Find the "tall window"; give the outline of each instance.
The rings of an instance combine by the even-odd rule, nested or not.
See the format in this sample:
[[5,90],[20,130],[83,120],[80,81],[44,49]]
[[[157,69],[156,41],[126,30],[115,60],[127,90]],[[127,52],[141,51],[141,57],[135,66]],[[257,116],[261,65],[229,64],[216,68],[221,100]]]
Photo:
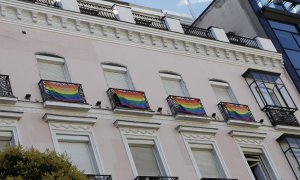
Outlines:
[[192,153],[202,177],[205,178],[220,178],[223,176],[222,171],[217,155],[214,150],[212,145],[206,144],[190,144],[191,149]]
[[0,151],[13,144],[13,136],[11,131],[0,131]]
[[300,59],[299,61],[300,53],[300,34],[298,29],[295,25],[291,24],[281,23],[281,22],[269,20],[269,22],[281,45],[288,57],[298,75],[298,78],[300,78]]
[[186,87],[184,82],[183,81],[181,76],[177,74],[173,73],[167,73],[161,72],[160,75],[161,78],[165,89],[168,95],[181,96],[185,97],[189,97],[189,94]]
[[102,64],[102,66],[107,83],[110,88],[116,88],[121,89],[132,90],[134,89],[133,84],[130,78],[130,76],[128,72],[126,67],[118,65],[112,64]]
[[48,55],[36,55],[37,63],[38,63],[38,67],[41,79],[48,80],[66,82],[70,82],[70,79],[64,59],[60,57]]
[[223,81],[217,80],[210,80],[209,83],[210,83],[218,101],[221,102],[237,103],[237,101],[228,83]]
[[98,172],[96,164],[95,159],[94,153],[91,146],[89,136],[71,135],[58,134],[57,136],[61,154],[62,153],[65,153],[70,157],[72,162],[81,170],[83,170],[87,174],[97,174]]
[[129,139],[128,142],[132,157],[134,161],[137,172],[139,176],[165,176],[166,174],[161,160],[160,155],[156,146],[154,140],[141,140]]

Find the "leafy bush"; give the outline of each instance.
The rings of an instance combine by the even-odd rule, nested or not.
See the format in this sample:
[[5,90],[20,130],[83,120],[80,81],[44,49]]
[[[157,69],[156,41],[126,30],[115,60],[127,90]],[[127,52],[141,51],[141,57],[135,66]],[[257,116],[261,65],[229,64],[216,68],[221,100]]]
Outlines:
[[24,180],[22,179],[31,180],[39,180],[43,179],[52,180],[87,180],[86,176],[74,166],[73,166],[65,155],[58,155],[53,151],[40,152],[33,148],[29,149],[25,149],[21,147],[7,147],[4,151],[0,152],[0,179],[11,180]]

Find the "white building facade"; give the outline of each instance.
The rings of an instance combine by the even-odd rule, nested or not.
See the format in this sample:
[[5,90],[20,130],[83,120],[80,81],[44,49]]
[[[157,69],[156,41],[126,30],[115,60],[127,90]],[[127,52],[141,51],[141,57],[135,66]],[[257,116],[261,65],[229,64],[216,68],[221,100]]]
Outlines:
[[[178,19],[158,11],[137,7],[131,7],[124,3],[78,1],[62,0],[58,3],[50,1],[34,1],[0,0],[0,81],[0,148],[10,145],[32,146],[42,151],[49,149],[68,154],[76,165],[94,178],[120,180],[158,180],[237,179],[241,180],[262,179],[280,179],[289,180],[296,179],[298,163],[297,147],[300,131],[298,119],[300,115],[296,108],[300,106],[300,97],[284,69],[281,54],[277,53],[268,39],[258,38],[251,40],[255,47],[249,47],[230,44],[224,30],[217,28],[207,30],[196,28],[190,30],[186,24],[187,19]],[[293,144],[293,149],[286,146]]]

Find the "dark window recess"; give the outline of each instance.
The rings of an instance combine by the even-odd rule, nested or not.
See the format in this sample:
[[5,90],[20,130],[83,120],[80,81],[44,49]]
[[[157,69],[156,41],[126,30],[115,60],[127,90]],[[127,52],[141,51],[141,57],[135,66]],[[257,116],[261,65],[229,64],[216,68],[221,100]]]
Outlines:
[[300,125],[293,113],[298,110],[293,100],[282,81],[280,77],[280,74],[262,71],[252,69],[248,69],[243,75],[251,90],[256,100],[260,106],[262,110],[266,112],[273,126],[279,125],[298,126]]

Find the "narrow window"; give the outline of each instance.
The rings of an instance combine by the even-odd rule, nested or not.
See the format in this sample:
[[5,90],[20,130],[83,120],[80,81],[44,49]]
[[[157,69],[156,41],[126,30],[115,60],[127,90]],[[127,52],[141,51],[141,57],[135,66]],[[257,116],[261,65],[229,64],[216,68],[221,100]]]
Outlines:
[[48,80],[66,82],[70,82],[69,77],[65,63],[65,61],[63,58],[51,56],[43,55],[36,55],[37,63],[38,63],[38,67],[41,79]]
[[110,88],[116,88],[120,89],[133,90],[133,85],[131,81],[126,67],[121,66],[113,65],[102,64],[102,66],[107,83]]
[[0,151],[1,151],[7,147],[12,145],[13,143],[13,137],[12,132],[8,131],[0,131]]
[[197,164],[197,165],[202,177],[205,178],[220,178],[222,177],[222,173],[220,167],[216,153],[215,153],[212,145],[201,144],[190,144],[192,153]]
[[222,102],[237,103],[237,101],[228,83],[224,82],[225,81],[210,80],[209,82],[211,85],[216,97],[218,101],[218,102]]
[[153,140],[129,140],[129,146],[131,153],[133,159],[139,176],[163,176],[165,175],[162,163],[157,149]]
[[186,87],[184,82],[183,81],[181,76],[173,73],[160,73],[160,76],[162,80],[164,87],[165,88],[168,95],[180,96],[185,97],[189,97],[189,95]]
[[90,141],[88,136],[63,135],[61,134],[62,135],[57,135],[58,139],[59,146],[61,151],[59,152],[64,153],[65,153],[70,157],[72,162],[81,170],[83,170],[87,174],[97,174],[97,170],[95,161],[95,157],[93,151],[91,147]]

